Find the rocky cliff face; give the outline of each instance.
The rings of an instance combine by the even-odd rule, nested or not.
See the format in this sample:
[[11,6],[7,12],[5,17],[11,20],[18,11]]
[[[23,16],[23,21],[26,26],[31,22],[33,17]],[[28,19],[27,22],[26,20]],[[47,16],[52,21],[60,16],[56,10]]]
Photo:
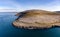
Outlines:
[[49,28],[53,26],[60,26],[60,14],[58,13],[48,11],[40,10],[26,10],[28,11],[24,11],[16,14],[18,17],[13,23],[13,25],[19,28],[30,29],[38,29]]

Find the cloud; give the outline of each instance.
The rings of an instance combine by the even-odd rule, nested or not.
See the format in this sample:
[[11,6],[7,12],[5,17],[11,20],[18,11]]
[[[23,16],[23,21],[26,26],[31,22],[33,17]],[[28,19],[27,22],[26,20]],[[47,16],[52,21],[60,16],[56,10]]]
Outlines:
[[3,1],[5,0],[0,0],[0,12],[6,11],[10,11],[8,12],[13,11],[11,12],[16,11],[16,12],[22,9],[20,4],[17,3],[11,0],[7,0]]
[[55,0],[51,2],[46,5],[46,9],[48,10],[55,11],[60,11],[60,0]]
[[51,2],[44,6],[42,6],[42,8],[50,11],[60,11],[60,0],[55,0]]
[[39,9],[51,11],[60,11],[60,0],[54,0],[54,1],[47,3],[49,4],[43,5],[45,4],[39,5],[28,5],[24,7],[23,6],[23,10],[34,9]]
[[[42,10],[48,10],[48,11],[60,11],[60,0],[54,0],[44,5],[44,4],[40,4],[40,5],[38,4],[38,5],[33,5],[33,2],[32,5],[31,4],[28,5],[28,4],[24,3],[23,4],[19,2],[17,2],[13,0],[0,0],[0,11],[7,11],[7,9],[10,9],[10,10],[8,10],[8,11],[16,11],[16,12],[19,12],[19,11],[29,10],[29,9],[42,9]],[[24,1],[27,2],[27,1]],[[30,2],[31,3],[31,2]],[[25,4],[26,4],[26,5]],[[2,10],[1,10],[2,9]],[[11,10],[12,9],[12,10]]]

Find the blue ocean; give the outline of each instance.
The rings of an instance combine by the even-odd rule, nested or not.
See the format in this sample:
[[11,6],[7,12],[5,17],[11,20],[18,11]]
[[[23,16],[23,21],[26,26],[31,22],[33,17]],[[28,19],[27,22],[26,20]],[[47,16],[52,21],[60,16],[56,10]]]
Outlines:
[[48,29],[44,29],[36,30],[31,30],[21,29],[17,28],[12,25],[12,22],[16,20],[15,19],[19,16],[15,16],[16,13],[12,12],[0,12],[0,37],[60,37],[60,27],[56,27]]

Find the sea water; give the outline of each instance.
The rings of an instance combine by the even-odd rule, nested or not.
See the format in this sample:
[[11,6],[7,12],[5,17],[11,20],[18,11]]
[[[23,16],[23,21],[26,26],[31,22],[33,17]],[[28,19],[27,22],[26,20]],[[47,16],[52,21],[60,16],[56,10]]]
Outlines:
[[0,37],[60,37],[60,28],[59,27],[49,28],[51,29],[46,29],[34,30],[27,30],[19,28],[14,27],[12,24],[13,21],[16,21],[14,20],[18,17],[14,15],[17,13],[4,12],[2,12],[4,13],[0,12]]

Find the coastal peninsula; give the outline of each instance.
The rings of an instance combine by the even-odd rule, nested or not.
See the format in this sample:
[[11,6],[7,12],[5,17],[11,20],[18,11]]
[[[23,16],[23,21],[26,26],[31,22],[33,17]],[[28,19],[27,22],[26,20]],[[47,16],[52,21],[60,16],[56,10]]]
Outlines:
[[23,11],[16,14],[17,17],[18,15],[18,18],[13,22],[13,26],[20,28],[29,29],[39,29],[50,28],[54,26],[60,26],[60,13],[48,11],[42,10],[25,10],[27,11]]

